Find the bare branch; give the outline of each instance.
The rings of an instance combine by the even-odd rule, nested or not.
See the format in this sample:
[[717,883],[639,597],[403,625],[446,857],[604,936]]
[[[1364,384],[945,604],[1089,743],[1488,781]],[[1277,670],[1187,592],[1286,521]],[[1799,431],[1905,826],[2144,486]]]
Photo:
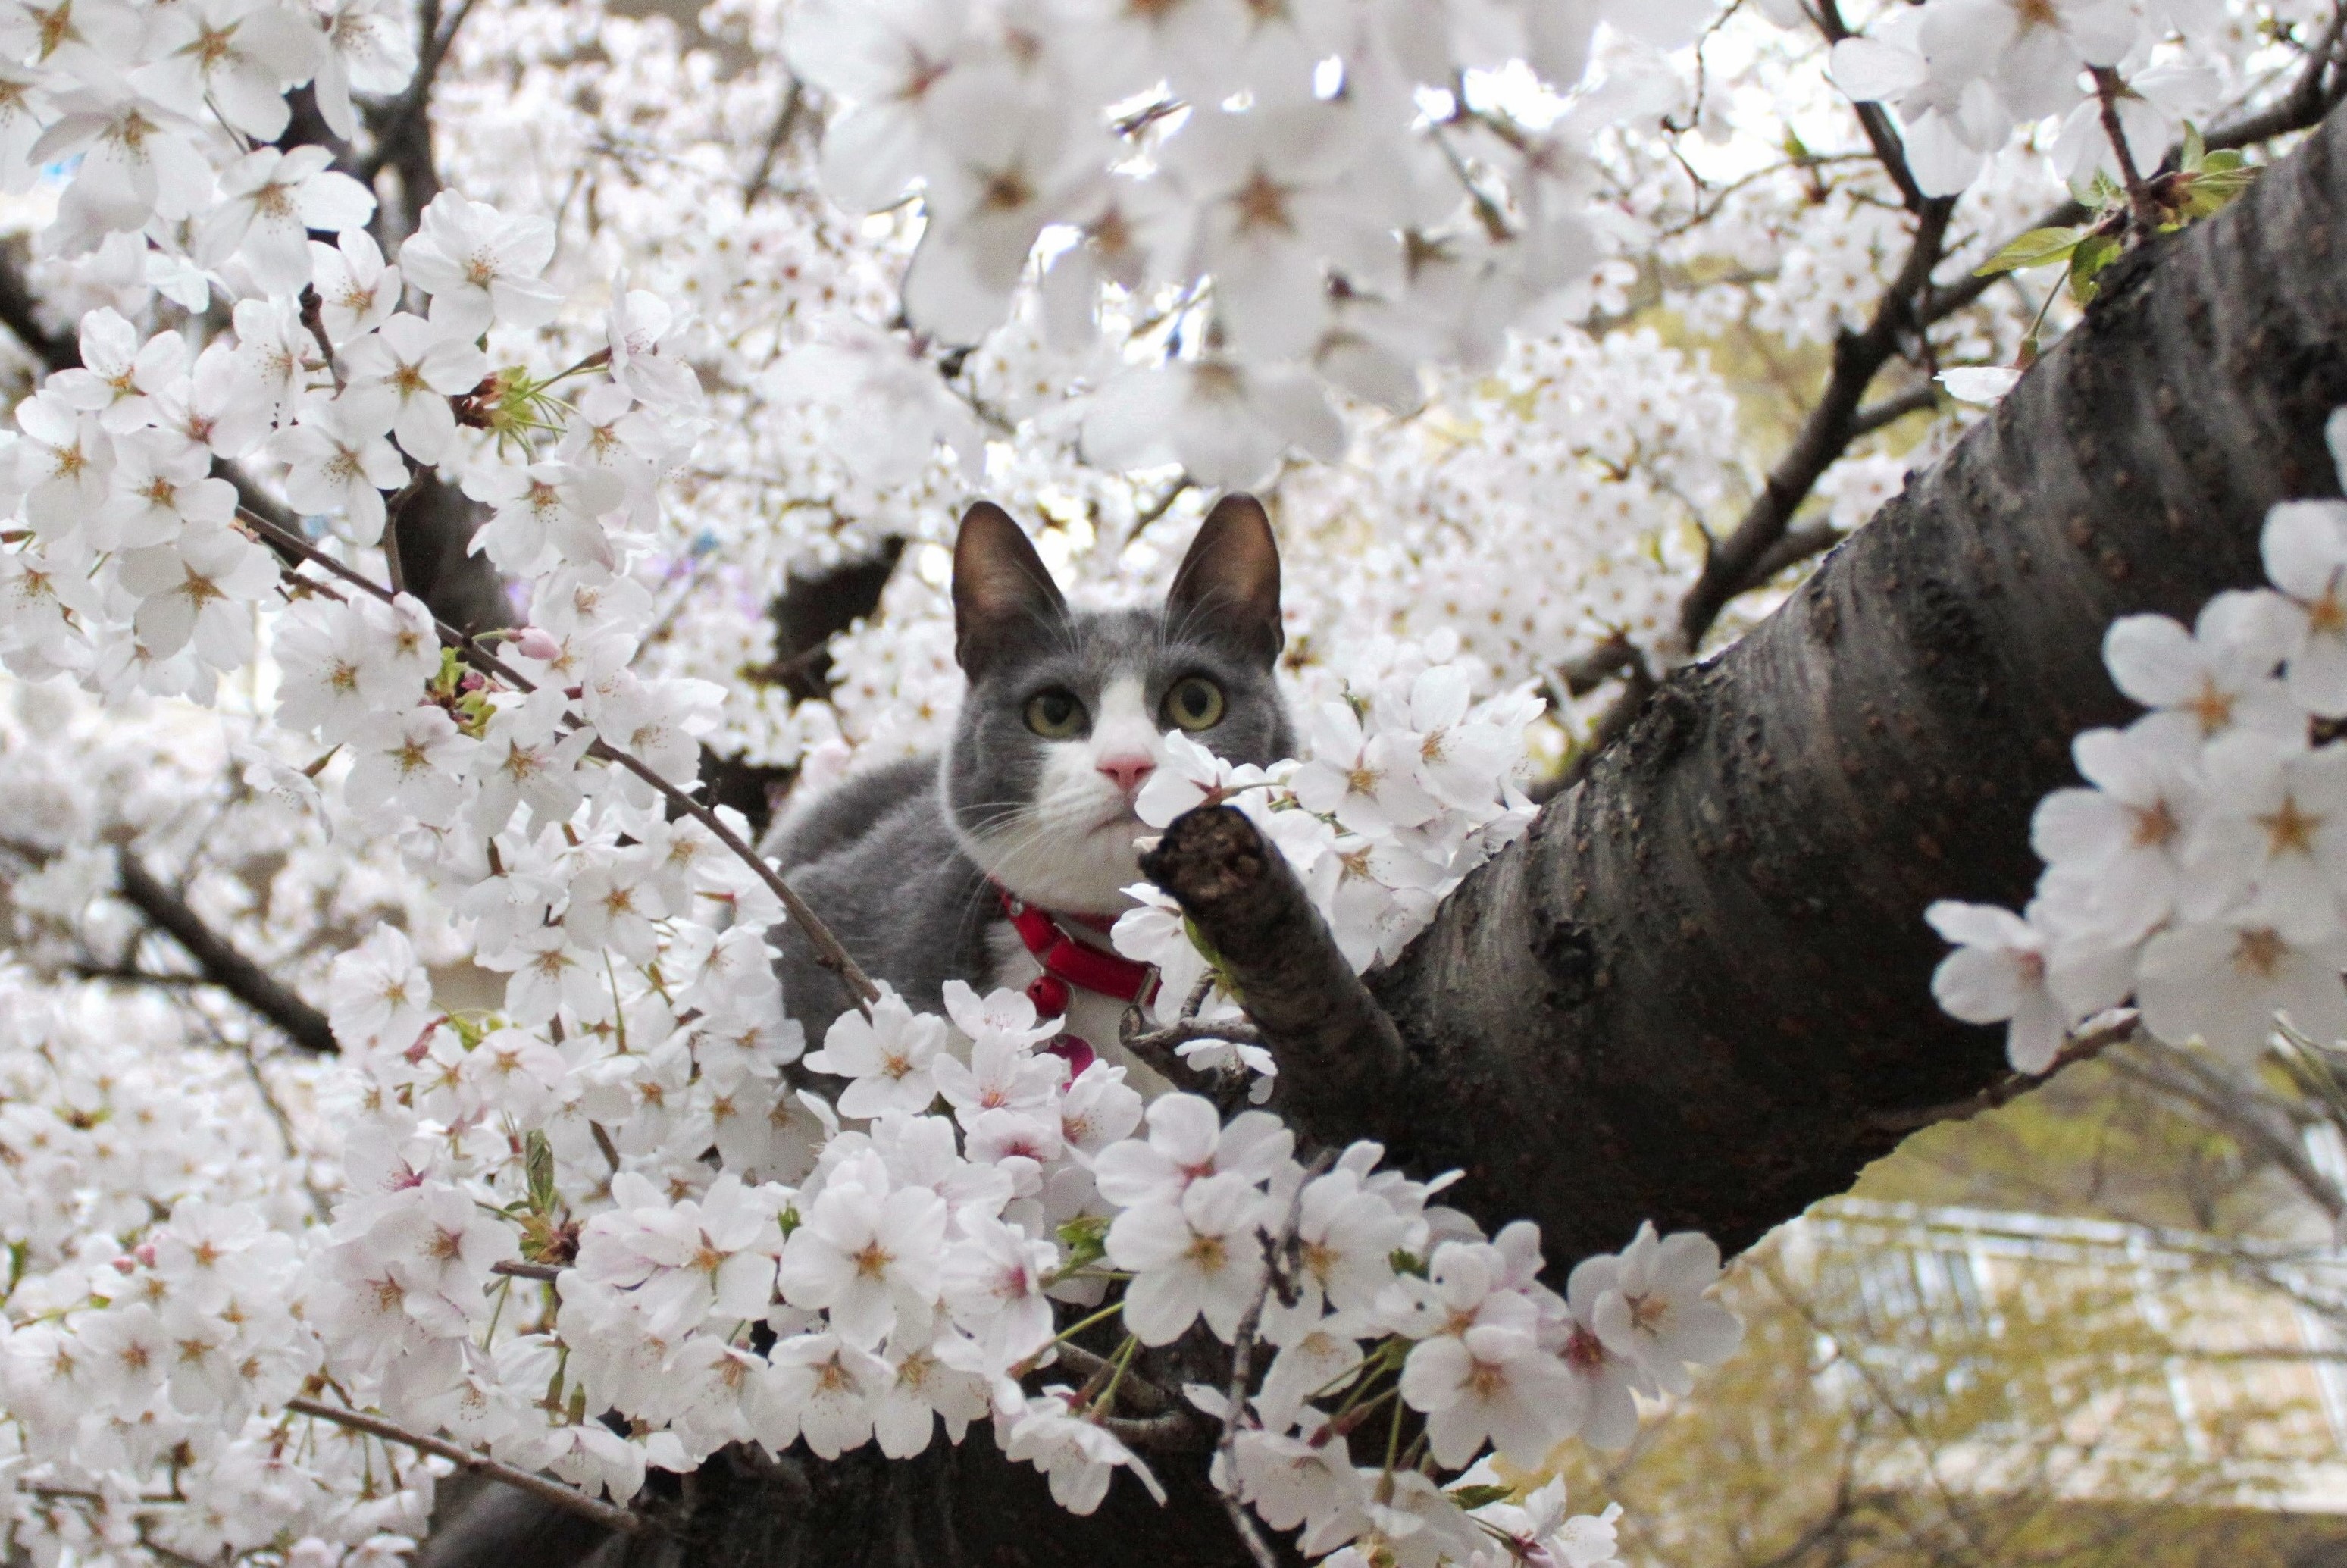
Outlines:
[[1921,323],[1918,307],[1943,251],[1952,200],[1934,198],[1922,205],[1911,247],[1897,277],[1885,288],[1863,333],[1844,333],[1835,341],[1831,375],[1790,447],[1769,472],[1763,487],[1733,530],[1715,546],[1681,608],[1680,634],[1686,651],[1696,651],[1728,600],[1763,580],[1755,570],[1785,532],[1818,480],[1856,438],[1860,400],[1875,376]]
[[1936,386],[1927,384],[1890,398],[1881,403],[1860,410],[1852,418],[1853,438],[1878,431],[1913,413],[1927,411],[1938,406],[1940,395]]
[[529,1493],[561,1509],[622,1533],[638,1534],[646,1527],[644,1517],[631,1510],[605,1502],[558,1481],[511,1466],[446,1440],[410,1431],[385,1419],[352,1409],[330,1406],[304,1397],[287,1400],[287,1410],[321,1419],[451,1460],[475,1473]]
[[[1861,102],[1853,106],[1863,130],[1881,167],[1896,187],[1907,210],[1921,214],[1930,200],[1923,196],[1909,165],[1900,136],[1880,103]],[[1829,46],[1852,36],[1840,15],[1837,0],[1819,0],[1813,15]]]
[[1638,651],[1626,636],[1616,631],[1586,653],[1561,664],[1556,674],[1569,695],[1575,697],[1586,695],[1638,661]]
[[2004,1105],[2067,1068],[2095,1058],[2114,1046],[2137,1038],[2138,1016],[2129,1009],[2109,1022],[2077,1034],[2065,1042],[2042,1073],[2013,1072],[1964,1099],[1938,1106],[1873,1113],[1867,1117],[1867,1125],[1880,1131],[1904,1133],[1943,1122],[1963,1120]]
[[477,0],[462,0],[453,15],[442,23],[437,0],[428,0],[419,14],[419,64],[405,90],[387,105],[368,111],[366,118],[377,145],[359,169],[359,179],[371,188],[385,167],[397,167],[403,179],[405,201],[411,214],[418,213],[440,188],[433,154],[430,99],[438,74]]
[[300,1049],[322,1055],[339,1050],[325,1015],[270,975],[213,930],[181,897],[151,874],[138,856],[126,847],[118,852],[118,885],[122,897],[156,927],[171,936],[196,963],[206,982],[225,990],[281,1031]]
[[1819,521],[1795,527],[1788,530],[1754,566],[1753,573],[1757,581],[1765,583],[1788,569],[1825,552],[1840,541],[1844,535],[1827,522]]

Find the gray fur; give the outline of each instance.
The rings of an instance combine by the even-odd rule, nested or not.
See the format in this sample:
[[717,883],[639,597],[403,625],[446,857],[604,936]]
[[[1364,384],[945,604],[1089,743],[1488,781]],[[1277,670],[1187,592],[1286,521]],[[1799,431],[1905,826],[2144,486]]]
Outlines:
[[[1041,690],[1063,686],[1097,714],[1102,692],[1113,682],[1138,680],[1148,712],[1159,713],[1169,688],[1192,674],[1209,676],[1225,692],[1224,717],[1192,738],[1231,761],[1267,764],[1292,752],[1291,726],[1274,678],[1277,627],[1233,610],[1231,597],[1187,580],[1216,533],[1206,529],[1169,603],[1153,610],[1069,611],[1047,580],[1029,585],[1011,574],[1016,602],[989,614],[960,600],[960,659],[974,671],[947,755],[891,764],[849,778],[794,813],[779,830],[775,856],[793,886],[868,973],[893,985],[916,1009],[938,1009],[946,980],[959,978],[983,992],[993,980],[987,933],[1002,911],[969,845],[989,831],[1016,833],[1040,786],[1050,745],[1027,728],[1025,706]],[[849,1002],[845,986],[815,963],[805,942],[784,927],[778,962],[787,1006],[815,1042]],[[988,548],[1032,556],[1015,529],[1009,543]]]

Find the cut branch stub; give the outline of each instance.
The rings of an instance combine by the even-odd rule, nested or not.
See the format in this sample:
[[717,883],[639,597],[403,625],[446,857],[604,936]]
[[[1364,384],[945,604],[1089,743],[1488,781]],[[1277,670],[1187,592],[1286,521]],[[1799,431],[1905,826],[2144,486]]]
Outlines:
[[1235,808],[1215,804],[1179,816],[1141,863],[1143,873],[1175,899],[1209,945],[1279,1066],[1271,1103],[1312,1143],[1341,1143],[1360,1136],[1381,1137],[1392,1118],[1403,1065],[1402,1045],[1393,1025],[1353,972],[1284,856]]

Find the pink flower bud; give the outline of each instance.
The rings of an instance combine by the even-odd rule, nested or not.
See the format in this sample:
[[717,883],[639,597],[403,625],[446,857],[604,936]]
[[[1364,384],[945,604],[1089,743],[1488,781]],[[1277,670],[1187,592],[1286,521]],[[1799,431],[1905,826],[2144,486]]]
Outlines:
[[553,662],[562,656],[562,645],[549,633],[542,628],[531,626],[523,629],[512,641],[512,645],[517,651],[528,658],[544,662]]

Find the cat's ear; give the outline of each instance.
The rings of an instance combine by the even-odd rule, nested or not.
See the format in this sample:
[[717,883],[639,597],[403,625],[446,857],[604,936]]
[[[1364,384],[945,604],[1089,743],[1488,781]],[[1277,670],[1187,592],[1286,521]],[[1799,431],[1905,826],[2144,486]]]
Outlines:
[[963,516],[955,547],[952,582],[956,625],[956,659],[973,681],[995,654],[1034,636],[1039,630],[1066,617],[1066,602],[1020,527],[999,507],[983,501],[973,504]]
[[1266,666],[1275,662],[1285,644],[1280,609],[1280,567],[1275,536],[1262,505],[1249,495],[1231,493],[1217,502],[1208,514],[1176,573],[1167,601],[1167,620],[1174,627],[1213,628],[1216,635],[1232,640]]

